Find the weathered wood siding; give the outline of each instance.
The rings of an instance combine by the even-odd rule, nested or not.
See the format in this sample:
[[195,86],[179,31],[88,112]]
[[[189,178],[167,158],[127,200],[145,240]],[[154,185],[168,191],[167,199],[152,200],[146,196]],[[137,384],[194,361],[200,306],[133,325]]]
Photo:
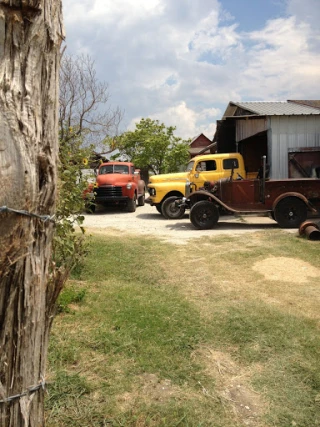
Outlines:
[[194,149],[195,148],[203,148],[207,146],[212,143],[205,135],[202,134],[191,143],[193,144],[190,144],[190,147]]

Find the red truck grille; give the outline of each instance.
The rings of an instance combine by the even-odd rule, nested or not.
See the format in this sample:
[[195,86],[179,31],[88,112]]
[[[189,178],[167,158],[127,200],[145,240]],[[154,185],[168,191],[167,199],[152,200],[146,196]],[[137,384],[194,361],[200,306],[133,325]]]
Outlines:
[[108,186],[106,187],[102,187],[96,188],[94,192],[95,192],[97,198],[102,197],[111,197],[109,198],[118,197],[122,197],[122,187],[120,186]]

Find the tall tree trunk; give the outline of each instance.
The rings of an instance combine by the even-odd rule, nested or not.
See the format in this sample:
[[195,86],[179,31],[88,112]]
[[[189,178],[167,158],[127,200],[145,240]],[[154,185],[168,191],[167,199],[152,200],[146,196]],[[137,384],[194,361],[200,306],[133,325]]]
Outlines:
[[58,82],[61,42],[63,37],[61,0],[0,0],[0,426],[44,426],[44,392],[42,388],[26,394],[30,387],[38,385],[45,376],[45,370],[49,332],[52,320],[53,304],[58,293],[53,281],[48,281],[54,223],[36,217],[28,216],[6,210],[3,206],[20,211],[25,211],[42,216],[54,214],[55,209],[58,143]]

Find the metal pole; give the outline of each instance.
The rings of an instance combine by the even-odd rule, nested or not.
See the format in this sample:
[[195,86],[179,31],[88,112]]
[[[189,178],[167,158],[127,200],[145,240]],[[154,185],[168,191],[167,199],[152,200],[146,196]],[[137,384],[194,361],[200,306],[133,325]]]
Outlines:
[[264,203],[265,203],[265,190],[266,172],[266,156],[263,156],[262,159],[262,171],[261,188],[261,202]]

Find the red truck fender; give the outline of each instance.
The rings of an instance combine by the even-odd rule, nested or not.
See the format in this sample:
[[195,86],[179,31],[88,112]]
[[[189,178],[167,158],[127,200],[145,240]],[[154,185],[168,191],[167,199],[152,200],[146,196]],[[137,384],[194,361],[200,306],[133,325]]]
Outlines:
[[227,205],[223,202],[217,197],[211,193],[204,190],[198,190],[190,194],[189,198],[192,205],[199,201],[204,200],[209,200],[212,202],[214,202],[230,212],[237,213],[239,212],[235,209]]
[[146,190],[146,186],[144,181],[140,179],[138,182],[137,189],[138,195],[142,195],[142,194],[144,195]]
[[284,193],[277,197],[274,201],[272,206],[272,210],[274,211],[278,203],[282,200],[287,197],[295,197],[301,200],[305,203],[309,210],[313,212],[313,213],[317,213],[317,210],[313,207],[305,196],[300,193],[294,192],[287,192],[289,193]]
[[145,204],[145,183],[143,180],[139,180],[138,182],[137,189],[137,196],[138,206],[144,206]]

